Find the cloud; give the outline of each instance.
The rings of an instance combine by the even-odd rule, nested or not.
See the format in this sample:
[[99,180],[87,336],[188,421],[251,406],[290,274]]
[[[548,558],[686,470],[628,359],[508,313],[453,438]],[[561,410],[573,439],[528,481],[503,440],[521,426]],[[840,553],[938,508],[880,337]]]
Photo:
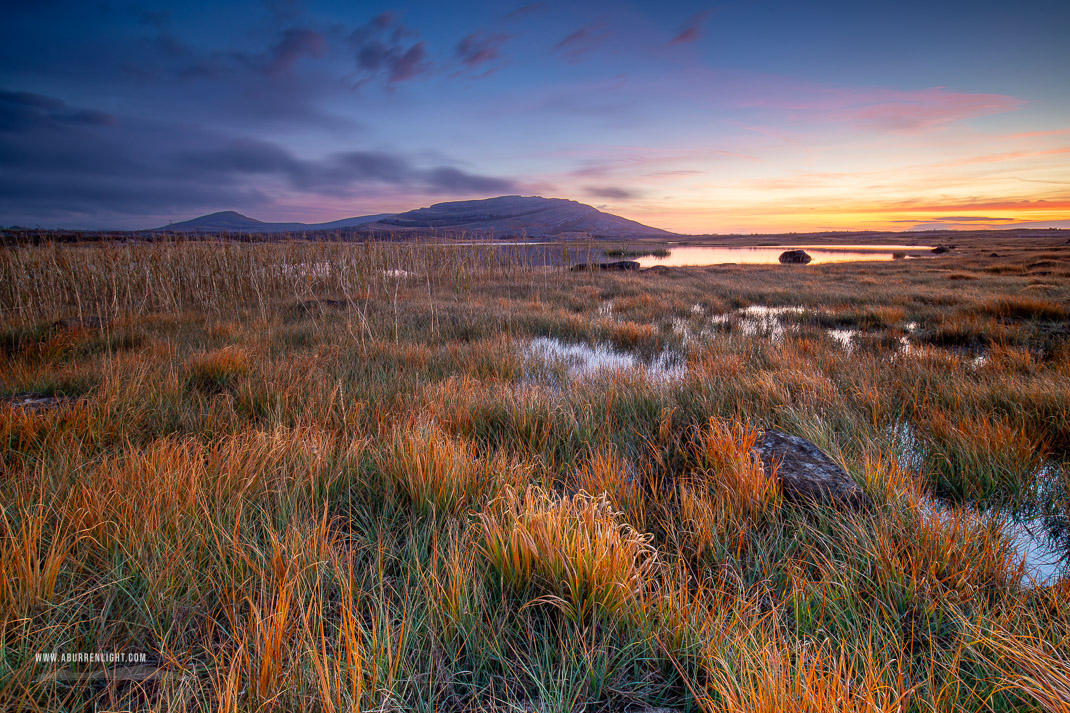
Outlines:
[[385,77],[387,84],[394,84],[413,79],[430,72],[431,66],[424,43],[413,39],[419,35],[399,23],[391,13],[382,13],[367,24],[354,30],[349,38],[357,69],[365,81],[373,77]]
[[321,33],[310,30],[293,28],[286,30],[282,35],[279,41],[269,52],[269,60],[266,68],[268,73],[272,75],[278,75],[289,71],[298,60],[304,56],[317,58],[323,56],[326,46],[326,39]]
[[475,69],[485,64],[501,58],[501,49],[510,36],[503,34],[478,31],[463,38],[456,47],[455,54],[463,66],[469,69]]
[[19,132],[32,127],[41,128],[55,128],[64,126],[109,127],[116,126],[118,122],[114,116],[102,112],[86,109],[74,109],[58,99],[30,92],[15,92],[0,90],[0,131]]
[[694,42],[701,36],[702,26],[712,13],[712,10],[707,10],[695,14],[689,18],[680,31],[669,43],[673,45],[686,44]]
[[582,60],[584,56],[595,47],[603,42],[608,38],[609,34],[601,23],[596,23],[581,27],[568,35],[554,45],[553,49],[561,53],[566,60],[572,63],[576,63]]
[[378,150],[339,151],[322,157],[304,157],[270,140],[232,136],[198,125],[124,119],[121,133],[95,118],[98,113],[74,107],[49,96],[0,90],[0,165],[0,224],[92,224],[102,227],[145,227],[154,221],[149,216],[167,217],[223,209],[247,209],[288,200],[308,204],[332,197],[346,199],[380,195],[384,189],[429,196],[485,196],[519,191],[515,180],[472,172],[440,159],[428,165],[402,153]]
[[1007,95],[948,91],[944,86],[918,90],[898,90],[883,88],[846,89],[787,83],[781,79],[763,83],[757,82],[744,92],[740,106],[766,108],[787,113],[794,120],[817,118],[822,121],[839,121],[853,123],[863,128],[896,133],[918,133],[974,117],[1017,110],[1025,102]]
[[429,188],[441,193],[452,194],[476,193],[483,194],[503,194],[516,192],[518,188],[516,183],[510,179],[476,175],[451,167],[439,167],[423,172],[420,180]]
[[630,190],[624,188],[611,186],[587,186],[584,189],[587,194],[598,198],[622,200],[630,199],[638,197],[638,194]]

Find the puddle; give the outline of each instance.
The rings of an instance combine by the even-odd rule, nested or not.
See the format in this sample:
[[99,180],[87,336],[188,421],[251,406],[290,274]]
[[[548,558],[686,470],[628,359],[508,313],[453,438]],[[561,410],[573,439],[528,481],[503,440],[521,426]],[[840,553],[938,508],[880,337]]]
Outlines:
[[[1015,510],[998,507],[984,507],[970,503],[957,503],[932,495],[924,495],[921,501],[921,507],[925,514],[942,519],[962,518],[963,513],[979,526],[996,524],[1018,559],[1024,563],[1023,585],[1042,585],[1053,583],[1067,567],[1070,557],[1070,543],[1065,532],[1053,518],[1045,516],[1037,506]],[[924,467],[926,455],[924,443],[910,424],[900,421],[890,432],[901,467],[916,473]],[[1045,502],[1044,490],[1055,481],[1058,464],[1048,463],[1036,473],[1036,485],[1029,497],[1034,503]]]
[[715,247],[711,246],[682,246],[669,248],[667,256],[648,255],[635,258],[643,268],[655,266],[705,266],[723,264],[779,264],[779,257],[785,251],[799,249],[805,250],[812,258],[811,265],[816,264],[868,261],[888,261],[902,257],[920,257],[930,252],[932,246],[906,245],[819,245],[749,246]]
[[854,340],[859,334],[858,330],[842,328],[827,329],[827,333],[841,345],[847,354],[853,354],[855,346]]
[[1044,586],[1055,582],[1066,569],[1068,560],[1067,543],[1054,532],[1045,518],[1041,516],[1027,516],[996,508],[985,509],[969,504],[954,504],[929,495],[922,497],[920,508],[925,514],[939,520],[958,521],[964,516],[978,527],[995,525],[1014,553],[1014,559],[1023,563],[1024,569],[1021,584],[1028,586]]
[[683,357],[676,352],[664,351],[652,360],[646,361],[635,355],[604,344],[592,346],[585,343],[570,343],[547,337],[537,337],[523,344],[522,351],[526,356],[536,359],[551,367],[562,365],[571,379],[588,378],[628,371],[642,373],[653,379],[664,381],[682,377],[686,370]]
[[732,325],[736,327],[744,334],[750,336],[765,335],[775,342],[781,342],[786,334],[786,330],[781,317],[792,314],[801,314],[808,311],[801,307],[791,306],[781,306],[749,305],[734,312],[718,315],[711,318],[711,324],[721,326]]

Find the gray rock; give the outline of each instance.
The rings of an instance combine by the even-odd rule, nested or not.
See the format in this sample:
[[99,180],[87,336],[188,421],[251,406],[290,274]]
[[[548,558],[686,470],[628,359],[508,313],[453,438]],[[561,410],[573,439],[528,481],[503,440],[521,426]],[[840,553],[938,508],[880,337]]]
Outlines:
[[844,469],[812,443],[802,438],[776,430],[769,430],[762,433],[757,440],[756,449],[765,468],[770,469],[776,466],[776,474],[785,498],[797,502],[860,508],[868,505],[871,501],[861,488],[855,483]]
[[808,264],[813,258],[803,250],[790,250],[783,253],[779,256],[779,262],[782,264]]
[[49,410],[72,405],[78,401],[76,397],[60,396],[29,392],[24,392],[0,398],[0,406],[9,406],[36,412]]
[[593,263],[580,263],[571,267],[571,271],[576,272],[601,270],[620,271],[638,271],[640,268],[640,263],[635,261],[617,261],[613,262]]

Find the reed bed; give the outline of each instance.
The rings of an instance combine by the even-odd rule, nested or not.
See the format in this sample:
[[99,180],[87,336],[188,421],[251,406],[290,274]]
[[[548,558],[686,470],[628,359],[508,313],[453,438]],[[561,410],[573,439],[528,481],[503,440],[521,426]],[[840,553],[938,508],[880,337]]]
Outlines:
[[[491,247],[414,244],[161,242],[8,247],[0,257],[0,710],[345,710],[1068,711],[1069,579],[1065,571],[1035,586],[1009,530],[984,509],[1027,509],[1058,529],[1070,520],[1070,344],[1065,329],[1070,290],[1054,278],[1042,294],[1031,288],[1031,270],[1070,274],[1064,248],[1025,241],[1010,246],[966,246],[949,259],[808,267],[724,266],[631,274],[567,272],[594,246]],[[853,513],[790,503],[752,451],[759,429],[774,427],[808,438],[844,465],[873,502]],[[541,359],[527,347],[537,337],[625,356],[623,368],[585,368]],[[737,308],[789,306],[772,329],[747,330]],[[138,662],[48,661],[48,654],[136,653]],[[670,372],[649,367],[667,353],[679,367]],[[826,330],[856,330],[843,344]]]

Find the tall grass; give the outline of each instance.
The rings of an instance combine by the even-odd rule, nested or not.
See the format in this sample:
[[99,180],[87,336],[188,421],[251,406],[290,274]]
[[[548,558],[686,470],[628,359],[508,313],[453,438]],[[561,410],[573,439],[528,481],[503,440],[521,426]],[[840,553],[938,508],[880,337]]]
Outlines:
[[[1032,588],[1008,533],[977,504],[1030,505],[1038,471],[1050,480],[1044,514],[1065,521],[1070,431],[1070,351],[1058,325],[1070,293],[1053,279],[1043,298],[1023,298],[1037,250],[1026,241],[1004,248],[1008,270],[964,250],[953,281],[916,260],[793,271],[754,266],[616,274],[561,271],[591,246],[507,249],[390,243],[180,243],[17,247],[0,254],[0,710],[579,710],[1045,711],[1066,709],[1067,576]],[[849,513],[782,502],[776,477],[753,454],[758,429],[770,426],[807,437],[841,461],[873,499],[874,508]],[[530,359],[523,344],[542,336],[589,344],[610,342],[646,361],[669,349],[682,368],[670,379],[620,370],[589,379]],[[750,304],[800,307],[770,335],[723,328],[719,315]],[[140,669],[41,663],[35,655],[54,651],[145,652],[149,661]],[[850,352],[822,330],[846,325],[860,331]],[[22,391],[63,397],[41,408],[16,405]],[[961,502],[933,507],[932,494],[952,495]]]
[[520,493],[510,487],[478,518],[481,531],[480,547],[493,572],[504,584],[537,595],[535,599],[557,605],[572,618],[583,619],[597,609],[619,614],[644,590],[656,564],[656,553],[648,539],[620,520],[604,496],[597,497],[582,493],[569,497],[555,497],[532,486]]

